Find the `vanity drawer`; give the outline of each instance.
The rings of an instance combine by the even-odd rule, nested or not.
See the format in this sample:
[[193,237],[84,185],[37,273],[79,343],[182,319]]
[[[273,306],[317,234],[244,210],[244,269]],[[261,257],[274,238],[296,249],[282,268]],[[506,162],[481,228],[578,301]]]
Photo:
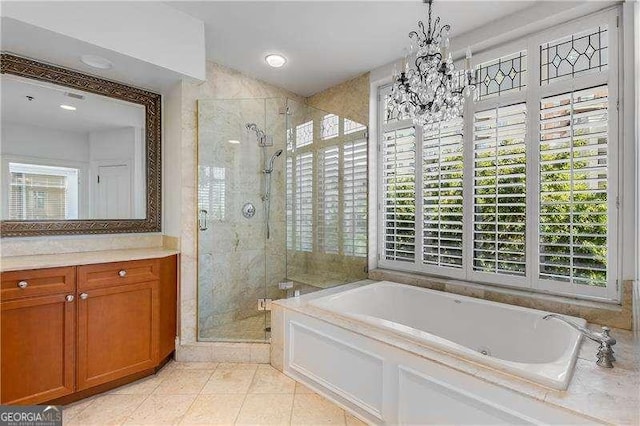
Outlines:
[[159,279],[159,263],[158,259],[153,259],[149,260],[141,260],[90,265],[78,266],[78,291],[84,291],[99,288],[117,285],[124,285],[151,281]]
[[1,275],[1,294],[2,300],[11,300],[26,297],[39,296],[62,293],[75,294],[75,267],[61,267],[59,268],[53,268],[3,272]]

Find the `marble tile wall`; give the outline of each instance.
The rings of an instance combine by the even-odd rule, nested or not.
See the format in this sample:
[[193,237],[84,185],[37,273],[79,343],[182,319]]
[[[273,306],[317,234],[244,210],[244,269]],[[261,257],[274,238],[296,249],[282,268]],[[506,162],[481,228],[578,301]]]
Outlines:
[[9,238],[1,238],[0,243],[0,254],[4,257],[17,256],[83,252],[90,251],[112,250],[163,247],[163,236],[157,232],[150,234],[98,235],[45,237]]
[[369,73],[365,73],[355,78],[327,89],[323,91],[313,95],[306,99],[307,105],[342,116],[363,124],[368,125],[369,107],[369,93],[370,89],[369,80]]
[[[233,242],[231,246],[216,243],[216,239],[211,239],[210,251],[203,251],[202,257],[198,259],[197,211],[198,117],[198,100],[212,101],[216,100],[245,99],[243,103],[256,113],[259,106],[251,106],[253,99],[273,99],[261,106],[264,117],[271,116],[281,104],[274,99],[292,98],[302,102],[302,97],[257,80],[225,67],[209,62],[207,66],[207,81],[199,84],[184,81],[181,88],[182,120],[181,143],[182,191],[181,214],[181,249],[182,255],[180,309],[180,345],[177,356],[192,350],[223,356],[228,350],[225,344],[207,345],[201,349],[202,345],[196,344],[198,322],[198,261],[204,264],[203,273],[209,280],[200,291],[209,292],[215,288],[213,280],[229,280],[233,283],[240,283],[244,286],[255,278],[249,275],[266,269],[265,263],[271,265],[268,272],[274,281],[282,273],[284,266],[270,258],[265,261],[265,250],[274,258],[285,258],[275,250],[277,246],[283,247],[283,231],[278,232],[278,225],[274,226],[274,240],[265,246],[264,239],[254,237],[263,233],[261,216],[264,212],[259,204],[254,222],[259,229],[243,225],[216,228],[222,241]],[[235,162],[238,170],[254,170],[237,182],[248,187],[251,179],[256,180],[260,178],[258,164],[262,163],[261,150],[255,149],[247,156],[232,156],[226,140],[217,152],[226,156],[228,161]],[[236,250],[235,268],[222,268],[221,273],[208,273],[208,268],[229,264],[234,246]],[[269,120],[261,119],[267,132],[277,133],[278,119]],[[283,175],[276,173],[274,177],[274,199],[280,198],[275,193],[282,190]],[[202,307],[204,311],[213,307],[214,297],[204,297]],[[229,208],[236,212],[247,196],[238,197],[236,205]],[[250,346],[241,352],[247,356],[251,357]],[[246,299],[253,299],[251,310],[255,312],[255,299],[252,295]],[[244,291],[246,287],[238,287],[229,291]],[[242,270],[238,270],[241,265],[252,265]],[[268,156],[277,148],[273,147],[268,150]],[[204,321],[214,321],[205,315]],[[276,224],[278,213],[273,216]],[[258,287],[249,288],[249,293]],[[200,151],[206,158],[207,152]],[[215,133],[208,136],[215,139]]]

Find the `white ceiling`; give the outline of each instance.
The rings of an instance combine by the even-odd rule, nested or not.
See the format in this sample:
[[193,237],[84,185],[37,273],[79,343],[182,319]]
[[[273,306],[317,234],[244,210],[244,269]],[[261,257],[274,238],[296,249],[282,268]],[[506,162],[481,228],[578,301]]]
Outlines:
[[[304,96],[308,96],[397,59],[408,44],[408,32],[416,27],[418,19],[426,19],[426,6],[419,1],[315,1],[293,2],[276,1],[250,2],[185,1],[181,2],[167,2],[170,6],[183,11],[205,22],[207,58],[213,61]],[[465,1],[439,0],[434,3],[433,14],[441,16],[443,22],[452,24],[452,37],[465,33],[533,5],[534,1]],[[287,57],[288,62],[282,69],[272,69],[263,61],[267,53],[279,53]]]
[[[131,126],[144,128],[145,118],[145,111],[143,106],[85,92],[6,74],[1,76],[0,83],[2,95],[1,100],[1,111],[2,123],[15,123],[36,126],[44,128],[83,133],[102,130],[122,128]],[[60,108],[60,104],[75,106],[76,111],[70,111]],[[68,92],[84,96],[82,100],[69,97]],[[33,100],[29,101],[26,96],[32,96]]]

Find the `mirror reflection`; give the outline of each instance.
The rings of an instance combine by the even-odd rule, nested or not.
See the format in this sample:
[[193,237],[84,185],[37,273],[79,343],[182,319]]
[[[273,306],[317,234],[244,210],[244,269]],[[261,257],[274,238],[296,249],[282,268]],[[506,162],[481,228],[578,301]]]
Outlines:
[[145,108],[140,105],[65,87],[3,73],[0,79],[2,93],[1,108],[1,139],[0,154],[2,170],[2,219],[16,221],[98,219],[145,219],[146,212]]

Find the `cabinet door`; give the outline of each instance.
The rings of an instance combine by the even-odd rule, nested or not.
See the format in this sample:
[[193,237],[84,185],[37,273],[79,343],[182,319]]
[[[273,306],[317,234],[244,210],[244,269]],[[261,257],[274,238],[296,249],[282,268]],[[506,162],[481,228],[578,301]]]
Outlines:
[[72,294],[57,294],[47,296],[26,298],[0,303],[1,313],[1,404],[36,404],[74,393],[74,363],[76,303]]
[[158,307],[157,281],[101,288],[83,292],[79,291],[78,308],[78,361],[77,366],[78,390],[82,390],[126,376],[155,366],[157,357]]

